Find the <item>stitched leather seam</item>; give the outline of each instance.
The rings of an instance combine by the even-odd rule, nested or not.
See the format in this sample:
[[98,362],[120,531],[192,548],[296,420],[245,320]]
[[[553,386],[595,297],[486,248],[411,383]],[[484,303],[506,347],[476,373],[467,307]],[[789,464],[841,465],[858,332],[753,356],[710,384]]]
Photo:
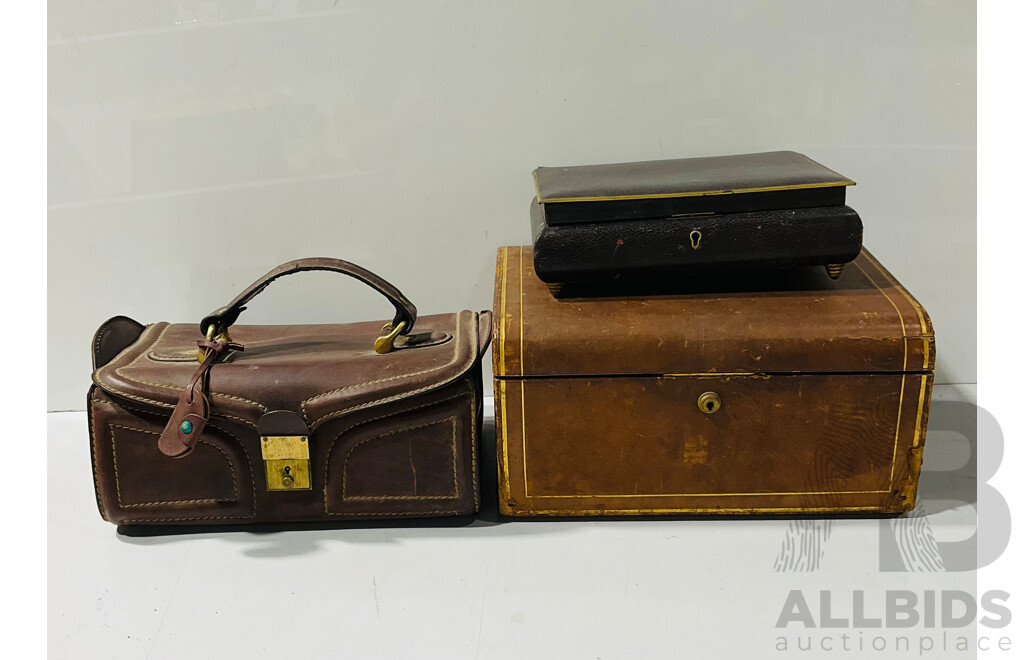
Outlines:
[[[411,499],[459,499],[457,460],[458,449],[456,431],[456,416],[449,417],[417,425],[405,427],[393,430],[386,433],[364,439],[350,447],[343,462],[342,475],[342,502],[347,500],[370,501],[379,501]],[[347,465],[352,452],[359,446],[370,441],[392,436],[405,432],[427,427],[451,421],[452,439],[452,471],[455,495],[411,496],[360,496],[346,497],[347,485]]]
[[161,354],[152,350],[147,353],[148,359],[153,361],[181,363],[188,362],[198,363],[196,360],[196,351],[191,351],[191,355],[180,354],[176,355],[168,354]]
[[[115,428],[134,431],[146,434],[159,436],[159,433],[125,425],[113,424],[107,424],[111,432],[111,444],[114,467],[114,475],[119,507],[124,508],[152,506],[170,504],[203,503],[220,502],[216,499],[200,499],[123,504],[119,484],[116,450],[116,439]],[[231,472],[234,501],[238,501],[239,496],[237,484],[237,479],[231,459],[222,448],[200,438],[199,442],[215,448],[223,455],[229,466]]]
[[[367,408],[373,407],[379,404],[411,397],[424,392],[437,389],[445,384],[428,386],[415,390],[369,402],[331,413],[311,423],[311,429],[317,427],[322,423],[351,412]],[[385,417],[391,415],[383,415]]]
[[[153,361],[178,363],[187,362],[196,362],[196,355],[195,350],[190,350],[187,354],[180,351],[176,353],[168,352],[158,352],[155,350],[150,350],[147,354],[149,359]],[[453,335],[446,333],[436,333],[443,336],[439,339],[423,343],[418,343],[413,346],[402,348],[405,350],[438,346],[444,344],[453,339]],[[267,342],[253,342],[253,347],[259,347],[268,343]],[[355,387],[360,385],[354,385],[350,387]],[[247,342],[246,347],[250,346]],[[317,395],[315,398],[323,395]]]
[[419,501],[422,500],[449,500],[458,499],[458,495],[394,495],[392,496],[349,496],[344,498],[344,502],[373,502],[413,500]]
[[[368,512],[360,512],[329,514],[330,515],[345,516],[404,517],[410,517],[420,515],[429,515],[433,516],[442,515],[463,515],[463,512],[452,510],[435,510],[433,511],[399,512],[376,513]],[[153,519],[126,519],[120,524],[145,523],[170,522],[183,522],[201,520],[230,520],[244,518],[244,516],[206,516],[202,517],[169,518]]]
[[[114,369],[114,373],[128,381],[140,384],[179,392],[183,390],[184,386],[173,385],[151,382],[135,377],[131,377],[123,373],[121,370],[131,368],[141,359],[148,356],[148,351],[143,349],[130,363]],[[239,401],[251,404],[259,408],[263,411],[267,410],[266,406],[255,401],[233,395],[224,394],[216,392],[209,392],[210,396],[215,396]],[[161,340],[166,332],[172,327],[168,323],[153,342],[152,346],[155,347]]]
[[[458,312],[456,316],[454,355],[451,361],[441,366],[408,374],[402,374],[382,379],[355,384],[320,394],[305,400],[301,404],[303,418],[308,421],[309,417],[306,408],[306,404],[326,396],[346,390],[405,378],[409,378],[446,369],[459,361],[459,348],[461,340],[462,312]],[[311,430],[319,424],[347,413],[421,393],[447,384],[459,376],[455,376],[451,380],[376,400],[324,415],[310,424]],[[144,349],[131,363],[114,369],[116,374],[128,381],[177,391],[183,389],[178,386],[152,383],[127,376],[120,371],[129,367],[149,353]],[[100,382],[95,376],[94,381],[100,388],[111,391],[128,398],[162,407],[174,407],[165,403],[125,392],[105,383]],[[231,395],[211,392],[211,396],[233,399],[252,404],[266,413],[268,407],[255,401]],[[235,416],[211,411],[211,415],[223,417],[241,422],[256,429],[256,424]],[[477,332],[470,338],[470,358],[476,360]],[[166,325],[150,346],[154,348],[171,325]]]
[[246,449],[243,442],[237,436],[223,428],[212,424],[207,424],[234,439],[243,453],[248,470],[250,474],[250,481],[252,489],[252,511],[251,515],[241,517],[255,518],[257,509],[257,496],[254,475],[252,466],[252,462]]
[[[241,518],[255,518],[257,509],[257,502],[255,481],[252,467],[252,463],[243,442],[235,435],[222,427],[209,423],[207,425],[229,436],[237,442],[245,457],[247,466],[250,473],[250,479],[253,497],[252,514],[247,516],[238,516]],[[110,404],[119,407],[132,411],[147,414],[155,414],[155,413],[132,407],[119,402],[114,402]],[[91,400],[92,403],[105,403],[94,397]],[[239,420],[244,422],[246,420]]]
[[[121,396],[142,402],[151,404],[163,408],[174,408],[168,404],[124,392],[110,385],[95,383],[102,390],[109,391]],[[243,418],[223,413],[210,411],[211,417],[219,417],[236,421],[253,428],[257,428],[256,424]],[[131,408],[120,403],[114,404],[132,410],[149,414],[161,414],[151,411],[145,411]]]
[[[110,329],[110,325],[104,325],[96,335],[93,350],[93,360],[95,361],[96,354],[99,352],[100,346],[102,339]],[[131,343],[129,345],[121,349],[110,361],[111,362],[127,349],[131,347]]]
[[[444,365],[408,374],[402,374],[386,378],[354,384],[326,392],[304,400],[301,404],[303,419],[309,420],[306,404],[327,396],[350,389],[372,385],[404,378],[409,378],[439,371],[446,369],[458,362],[460,356],[459,351],[462,335],[460,331],[462,320],[462,312],[456,314],[456,324],[455,331],[456,339],[453,351],[454,355],[451,361]],[[352,411],[387,402],[395,399],[414,395],[421,392],[439,387],[447,383],[436,383],[429,386],[401,394],[372,401],[342,410],[329,413],[310,423],[311,427],[316,426],[322,422]],[[476,356],[476,331],[471,338],[470,355],[475,362]]]
[[178,500],[151,502],[132,504],[120,504],[121,508],[125,508],[142,507],[163,505],[180,504],[215,504],[224,500],[212,499],[192,499],[190,500]]
[[[96,450],[96,445],[97,441],[95,431],[95,423],[92,412],[92,406],[90,406],[87,414],[89,426],[91,451],[92,455],[92,465],[91,465],[97,502],[102,519],[109,522],[103,503],[98,475],[98,460]],[[96,401],[95,397],[90,397],[92,402]]]
[[[222,427],[211,424],[207,425],[218,430],[234,439],[237,443],[245,456],[248,469],[249,470],[253,496],[253,509],[251,515],[243,516],[236,516],[239,518],[255,518],[257,507],[256,489],[253,471],[251,461],[242,441],[236,436]],[[90,400],[93,404],[102,403],[145,414],[157,414],[152,412],[126,405],[120,402],[104,402],[94,397]],[[102,508],[102,503],[100,503],[101,514],[103,514]],[[98,482],[97,483],[97,495],[99,495]],[[104,519],[109,520],[105,515]],[[95,470],[94,472],[94,481],[95,479]],[[244,422],[247,420],[239,420]]]
[[97,355],[99,351],[100,344],[103,337],[106,333],[110,327],[104,326],[97,334],[94,342],[93,351],[93,360],[95,361]]
[[433,516],[442,515],[463,515],[463,513],[455,510],[434,510],[432,511],[398,512],[375,513],[373,512],[356,512],[336,513],[328,512],[328,515],[339,516],[365,516],[382,517],[386,516],[399,517],[408,517],[420,515],[429,515]]
[[471,448],[471,473],[474,507],[474,512],[479,511],[479,490],[477,482],[476,451],[477,440],[476,436],[477,420],[477,411],[476,409],[478,397],[474,396],[470,400]]
[[[437,389],[455,381],[455,377],[451,381],[447,381],[443,383],[437,383],[409,392],[405,392],[373,401],[371,401],[325,414],[321,419],[317,420],[309,425],[312,429],[324,423],[351,411],[372,407],[380,403],[402,399],[433,390]],[[471,338],[470,343],[471,354],[475,356],[476,346],[476,340]],[[456,338],[456,353],[458,356],[458,344],[459,340]],[[305,416],[305,410],[303,407],[303,416]]]
[[[378,420],[393,416],[396,412],[373,417],[353,425],[345,429],[337,436],[329,449],[325,459],[323,496],[325,513],[332,515],[345,515],[343,514],[332,514],[328,508],[328,489],[327,487],[329,474],[330,458],[334,448],[343,435],[349,433],[357,428]],[[466,392],[459,392],[458,394],[433,402],[406,409],[396,414],[403,414],[443,403],[465,396]]]
[[248,519],[252,516],[202,516],[200,517],[188,517],[166,518],[147,518],[125,519],[119,524],[145,523],[168,522],[178,522],[204,520],[225,520]]
[[[115,373],[129,381],[175,391],[182,391],[184,387],[180,386],[150,382],[137,378],[132,378],[122,373],[122,369],[130,368],[143,357],[148,357],[148,352],[144,350],[131,362],[127,365],[115,369]],[[242,397],[214,392],[210,392],[210,396],[216,396],[248,403],[256,406],[265,411],[267,410],[266,406],[258,402]],[[153,343],[153,347],[157,346],[171,325],[167,325],[161,332]]]

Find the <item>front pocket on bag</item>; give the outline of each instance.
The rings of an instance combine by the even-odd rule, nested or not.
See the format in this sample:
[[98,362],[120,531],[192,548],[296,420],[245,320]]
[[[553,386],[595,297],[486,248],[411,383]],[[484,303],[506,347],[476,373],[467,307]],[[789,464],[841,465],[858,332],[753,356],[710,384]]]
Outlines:
[[446,418],[363,438],[348,449],[341,461],[341,500],[346,501],[374,501],[396,499],[459,499],[457,459],[457,418],[452,416]]
[[231,460],[225,451],[208,439],[201,438],[193,453],[184,458],[171,458],[161,453],[157,446],[159,432],[111,422],[108,426],[112,452],[117,498],[121,508],[211,504],[223,502],[237,502],[239,498],[238,478]]
[[117,524],[210,522],[252,519],[255,515],[255,495],[253,474],[247,452],[241,440],[229,431],[208,424],[203,431],[195,450],[183,458],[171,458],[161,453],[156,443],[167,419],[160,414],[112,400],[101,392],[93,390],[90,396],[90,425],[96,495],[100,511],[104,518]]
[[476,410],[471,392],[463,390],[453,396],[418,405],[395,414],[363,420],[353,419],[340,428],[325,456],[323,491],[325,512],[332,516],[370,516],[458,515],[476,510],[478,498],[476,483]]

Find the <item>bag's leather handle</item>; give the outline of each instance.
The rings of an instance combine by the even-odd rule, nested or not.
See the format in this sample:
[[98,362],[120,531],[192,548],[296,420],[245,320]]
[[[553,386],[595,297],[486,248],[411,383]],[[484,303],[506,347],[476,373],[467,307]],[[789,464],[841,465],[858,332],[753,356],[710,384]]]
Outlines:
[[414,326],[417,316],[416,308],[396,287],[377,275],[357,265],[343,260],[331,258],[305,258],[283,264],[275,268],[249,286],[226,306],[220,308],[204,317],[200,325],[200,332],[207,337],[216,336],[226,332],[230,326],[234,324],[247,303],[266,288],[273,281],[286,275],[306,271],[327,271],[341,273],[352,277],[368,285],[383,295],[394,305],[396,313],[390,327],[399,328],[400,323],[405,322],[404,327],[394,334],[408,334]]
[[346,261],[329,258],[308,258],[285,263],[275,268],[249,286],[230,303],[206,316],[200,324],[200,331],[206,338],[198,341],[200,365],[183,392],[158,440],[158,449],[167,456],[180,457],[188,455],[194,449],[210,415],[209,404],[205,393],[209,371],[222,355],[230,351],[241,351],[244,347],[231,341],[227,331],[235,322],[247,303],[275,280],[289,274],[305,271],[326,271],[346,274],[368,285],[386,297],[395,306],[396,314],[392,322],[384,328],[385,334],[377,339],[374,348],[379,353],[389,353],[396,337],[411,332],[417,317],[416,308],[397,288],[368,270]]

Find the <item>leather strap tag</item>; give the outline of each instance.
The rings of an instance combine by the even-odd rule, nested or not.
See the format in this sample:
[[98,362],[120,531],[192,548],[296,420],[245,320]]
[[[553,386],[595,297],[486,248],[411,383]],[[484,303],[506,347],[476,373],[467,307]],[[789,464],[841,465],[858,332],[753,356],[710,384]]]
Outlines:
[[208,373],[218,358],[228,350],[244,350],[243,346],[230,342],[224,338],[212,341],[206,340],[197,341],[197,346],[208,349],[206,355],[180,396],[168,422],[158,440],[158,448],[165,455],[177,458],[185,457],[194,449],[209,418],[210,410],[209,403],[204,391]]
[[187,401],[184,394],[179,400],[166,427],[161,434],[158,441],[158,447],[162,453],[168,456],[179,458],[188,455],[195,447],[208,419],[209,413],[209,407],[205,394],[199,391],[195,391],[191,402]]

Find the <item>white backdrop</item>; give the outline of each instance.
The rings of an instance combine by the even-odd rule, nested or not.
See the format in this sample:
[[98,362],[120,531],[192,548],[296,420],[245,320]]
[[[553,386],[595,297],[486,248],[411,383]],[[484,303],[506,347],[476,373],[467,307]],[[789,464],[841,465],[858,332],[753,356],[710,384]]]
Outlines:
[[[299,256],[336,256],[358,262],[394,282],[426,313],[490,307],[496,247],[529,242],[528,212],[533,167],[795,149],[858,181],[847,200],[863,216],[866,244],[922,302],[935,321],[938,347],[937,383],[976,381],[976,51],[974,3],[922,1],[660,2],[354,2],[347,0],[183,0],[149,3],[127,0],[87,3],[49,1],[49,114],[48,409],[82,409],[89,380],[89,339],[103,319],[123,313],[142,321],[197,321],[273,265]],[[309,273],[276,283],[246,313],[245,322],[338,322],[388,317],[388,303],[344,278]]]

